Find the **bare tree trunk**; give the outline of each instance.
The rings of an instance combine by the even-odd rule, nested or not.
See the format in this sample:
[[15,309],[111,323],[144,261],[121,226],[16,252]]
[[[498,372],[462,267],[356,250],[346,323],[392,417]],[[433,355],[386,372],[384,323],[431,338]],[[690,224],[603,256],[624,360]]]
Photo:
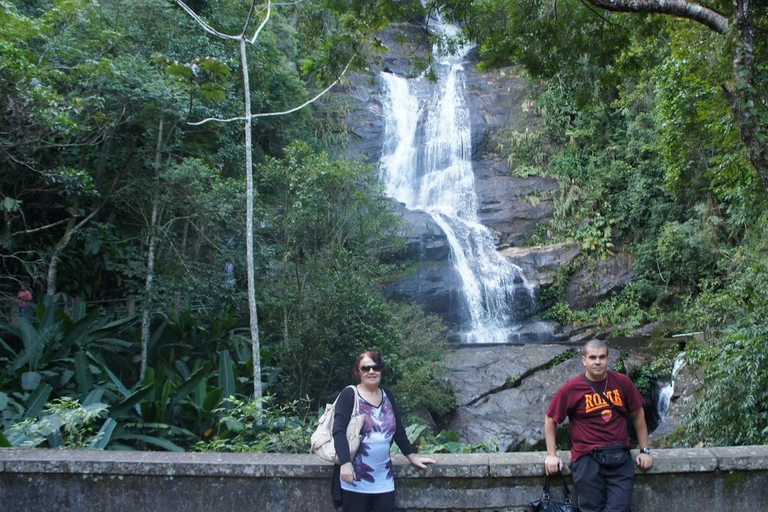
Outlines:
[[56,287],[57,271],[61,253],[68,244],[73,235],[75,218],[73,216],[69,221],[64,235],[56,245],[52,253],[48,268],[47,279],[47,287],[46,294],[52,297],[56,294]]
[[147,369],[148,359],[148,346],[150,334],[151,313],[153,304],[152,299],[155,259],[155,251],[157,243],[157,228],[159,204],[159,184],[158,180],[160,165],[164,121],[161,117],[159,124],[154,167],[154,185],[152,207],[148,237],[147,272],[145,281],[144,298],[142,305],[141,340],[140,381],[144,378]]
[[250,318],[250,326],[252,347],[254,398],[258,399],[262,397],[260,350],[260,343],[258,325],[258,316],[255,285],[253,222],[254,197],[255,193],[253,180],[252,141],[252,120],[250,90],[245,38],[241,37],[239,41],[240,45],[241,61],[243,76],[245,103],[245,140],[246,162],[247,196],[247,216],[246,227],[248,295]]

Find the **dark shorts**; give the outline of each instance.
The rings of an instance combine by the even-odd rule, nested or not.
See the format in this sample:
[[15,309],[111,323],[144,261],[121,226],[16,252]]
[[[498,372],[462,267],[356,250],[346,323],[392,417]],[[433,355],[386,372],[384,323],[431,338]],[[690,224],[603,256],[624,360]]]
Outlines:
[[[572,464],[572,474],[581,512],[629,512],[634,483],[635,464],[631,454],[626,449],[626,460],[615,467],[599,464],[595,454],[584,455]],[[608,457],[615,463],[620,454],[613,453]]]

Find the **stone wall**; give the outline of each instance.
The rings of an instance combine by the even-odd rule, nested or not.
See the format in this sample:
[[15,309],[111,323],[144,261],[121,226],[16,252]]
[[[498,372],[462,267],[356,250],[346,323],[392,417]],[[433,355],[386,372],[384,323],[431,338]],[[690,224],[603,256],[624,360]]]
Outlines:
[[[0,449],[0,512],[35,510],[88,512],[195,511],[323,512],[333,510],[329,495],[332,466],[310,455],[127,452]],[[655,450],[655,467],[646,474],[638,473],[633,504],[634,512],[701,509],[716,512],[739,510],[768,510],[768,453],[768,446],[726,448]],[[520,453],[437,455],[438,464],[423,472],[412,466],[401,456],[395,458],[399,508],[411,511],[523,511],[527,503],[539,497],[543,481],[543,453]]]

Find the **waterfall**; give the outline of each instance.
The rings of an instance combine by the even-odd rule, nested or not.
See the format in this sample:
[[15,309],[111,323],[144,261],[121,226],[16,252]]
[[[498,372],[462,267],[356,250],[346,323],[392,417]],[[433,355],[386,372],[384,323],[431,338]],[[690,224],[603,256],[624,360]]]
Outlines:
[[[461,340],[467,343],[502,343],[516,340],[515,309],[530,309],[534,303],[534,288],[525,278],[520,268],[498,254],[492,233],[478,221],[478,206],[471,160],[470,114],[465,101],[465,80],[463,58],[471,47],[463,46],[453,56],[436,52],[435,70],[439,79],[435,84],[422,77],[410,80],[388,73],[381,73],[384,85],[383,109],[386,123],[381,165],[381,179],[388,195],[405,204],[408,209],[426,211],[444,231],[451,249],[451,258],[462,283],[462,292],[470,323],[461,327]],[[521,308],[520,300],[527,302]]]
[[674,385],[677,375],[685,364],[684,354],[679,354],[675,359],[669,382],[662,382],[658,383],[659,388],[658,397],[656,408],[659,418],[659,424],[663,421],[669,409],[671,400],[674,393]]

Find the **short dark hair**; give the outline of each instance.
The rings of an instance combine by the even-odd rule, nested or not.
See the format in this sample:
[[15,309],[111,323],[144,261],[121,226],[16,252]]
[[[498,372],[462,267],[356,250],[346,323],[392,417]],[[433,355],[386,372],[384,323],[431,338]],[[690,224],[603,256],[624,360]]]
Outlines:
[[359,355],[356,359],[352,373],[355,380],[360,380],[360,363],[365,357],[369,357],[375,364],[380,366],[381,370],[382,376],[386,373],[386,366],[384,362],[383,356],[377,351],[365,351]]
[[585,357],[588,349],[596,350],[600,350],[605,349],[607,352],[609,349],[608,345],[604,341],[597,339],[592,339],[585,344],[582,349],[581,355]]

